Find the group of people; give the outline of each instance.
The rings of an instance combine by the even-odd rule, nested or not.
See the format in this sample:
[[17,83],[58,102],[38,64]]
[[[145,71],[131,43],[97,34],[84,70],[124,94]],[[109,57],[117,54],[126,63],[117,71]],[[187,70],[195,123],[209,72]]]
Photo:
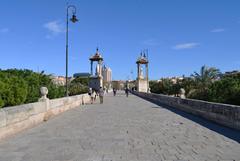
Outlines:
[[[93,104],[96,100],[96,99],[99,95],[100,100],[100,104],[103,104],[103,97],[105,92],[103,91],[105,91],[101,86],[99,90],[97,90],[90,88],[89,89],[88,93],[91,99],[91,104]],[[129,94],[129,89],[127,88],[125,88],[125,93],[127,98]],[[116,96],[116,93],[117,91],[114,87],[113,89],[113,95]]]
[[95,101],[98,95],[100,99],[100,104],[103,104],[103,101],[104,91],[102,87],[101,86],[99,90],[95,90],[91,88],[90,87],[88,93],[91,99],[91,103],[92,105],[94,101],[95,103]]
[[[125,88],[125,93],[127,98],[129,94],[129,89],[127,88]],[[117,91],[114,87],[113,89],[113,95],[116,96],[116,93]]]

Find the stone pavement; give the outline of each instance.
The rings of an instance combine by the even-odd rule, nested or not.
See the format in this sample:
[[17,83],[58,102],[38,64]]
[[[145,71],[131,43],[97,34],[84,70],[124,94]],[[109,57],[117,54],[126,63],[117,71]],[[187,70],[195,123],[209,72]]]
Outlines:
[[232,140],[225,136],[171,111],[132,95],[127,98],[122,93],[115,97],[109,95],[104,98],[104,104],[101,105],[97,103],[92,105],[83,106],[70,110],[39,125],[16,135],[5,140],[0,143],[0,161],[142,161],[181,160],[198,161],[207,160],[211,161],[218,160],[240,160],[240,144],[236,141]]

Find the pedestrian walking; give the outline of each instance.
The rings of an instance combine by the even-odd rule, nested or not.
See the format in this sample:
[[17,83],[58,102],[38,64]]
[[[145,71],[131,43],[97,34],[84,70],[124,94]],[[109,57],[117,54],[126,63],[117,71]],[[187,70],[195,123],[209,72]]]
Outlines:
[[125,93],[127,98],[129,94],[129,89],[127,88],[125,88]]
[[94,97],[93,96],[93,92],[92,88],[89,88],[88,93],[89,97],[90,95],[91,100],[91,104],[93,104]]
[[95,90],[93,90],[91,96],[91,104],[93,104],[93,103],[96,99],[96,94]]
[[92,93],[92,88],[89,88],[88,91],[88,92],[89,97]]
[[101,86],[99,92],[100,104],[103,104],[103,101],[104,91],[102,87]]
[[116,95],[116,90],[117,89],[113,88],[113,93],[115,97]]

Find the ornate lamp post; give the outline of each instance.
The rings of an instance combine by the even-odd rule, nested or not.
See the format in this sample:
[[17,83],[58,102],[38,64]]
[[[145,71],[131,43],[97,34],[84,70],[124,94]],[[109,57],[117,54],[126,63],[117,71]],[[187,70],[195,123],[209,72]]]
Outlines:
[[78,19],[76,17],[76,7],[73,5],[69,5],[67,6],[67,10],[66,25],[66,79],[65,77],[66,81],[66,96],[68,96],[68,25],[69,9],[72,9],[72,16],[70,20],[71,21],[74,23],[78,21]]

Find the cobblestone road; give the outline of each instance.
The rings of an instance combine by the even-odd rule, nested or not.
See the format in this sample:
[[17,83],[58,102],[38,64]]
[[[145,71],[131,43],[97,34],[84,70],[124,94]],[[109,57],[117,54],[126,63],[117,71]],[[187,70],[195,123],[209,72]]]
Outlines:
[[240,160],[240,145],[239,143],[182,116],[132,95],[127,98],[123,95],[115,96],[106,96],[103,105],[98,104],[83,106],[71,110],[33,128],[25,131],[5,140],[0,143],[0,161],[149,161],[172,160],[181,160],[198,161],[207,160],[211,161],[216,160]]

